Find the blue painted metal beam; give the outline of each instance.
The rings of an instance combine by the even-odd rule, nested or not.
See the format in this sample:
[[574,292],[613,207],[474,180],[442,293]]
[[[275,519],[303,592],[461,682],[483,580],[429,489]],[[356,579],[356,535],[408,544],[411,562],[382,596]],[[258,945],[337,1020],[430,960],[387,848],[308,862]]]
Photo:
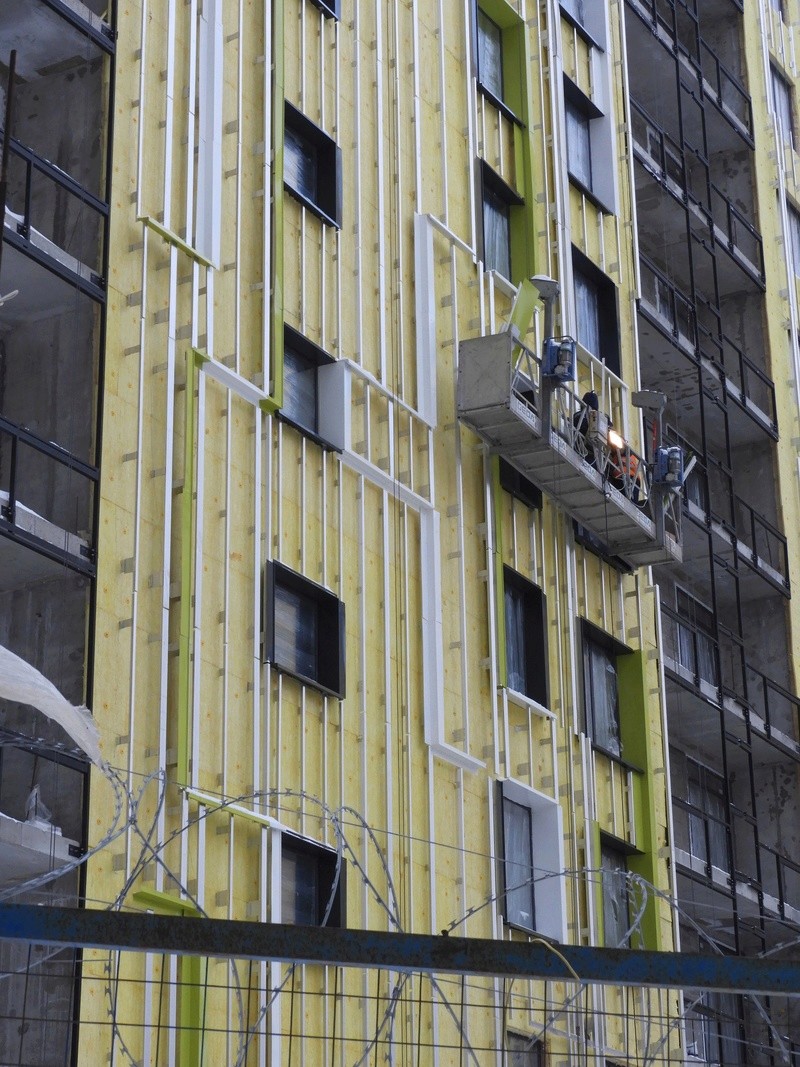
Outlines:
[[0,910],[0,938],[50,946],[160,952],[229,958],[327,964],[437,973],[446,972],[568,980],[573,977],[561,957],[585,982],[623,985],[705,989],[800,996],[800,961],[789,961],[557,945],[557,952],[543,942],[513,941],[270,924],[230,920],[181,918],[148,914],[23,905],[1,905]]

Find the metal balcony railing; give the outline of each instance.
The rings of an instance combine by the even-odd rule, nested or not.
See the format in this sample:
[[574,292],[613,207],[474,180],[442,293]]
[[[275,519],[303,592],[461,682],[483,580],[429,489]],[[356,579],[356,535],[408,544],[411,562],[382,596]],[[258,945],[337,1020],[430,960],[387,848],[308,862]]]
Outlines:
[[681,348],[687,349],[694,353],[697,347],[697,326],[695,312],[690,298],[686,295],[644,255],[640,253],[640,281],[641,287],[640,306],[656,324],[666,331]]
[[634,148],[641,160],[662,181],[673,182],[684,192],[687,187],[684,160],[680,147],[648,114],[640,104],[631,98],[631,121]]
[[789,586],[788,540],[780,531],[737,494],[735,498],[735,524],[736,534],[739,544],[744,546],[750,554],[749,562],[758,570],[777,584],[788,590]]
[[[700,36],[696,24],[696,5],[693,0],[688,3],[676,3],[671,0],[628,0],[632,7],[655,32],[662,31],[666,34],[680,54],[697,72],[705,93],[733,125],[752,141],[752,105],[748,92],[734,73],[725,66],[709,43]],[[678,7],[682,7],[689,17],[691,29],[687,37],[686,17],[681,21],[678,17]],[[742,10],[737,0],[732,1]]]
[[762,890],[776,901],[779,913],[782,919],[792,918],[796,919],[800,906],[800,865],[771,847],[759,844]]
[[673,795],[672,799],[675,840],[676,847],[702,863],[707,877],[711,878],[714,870],[720,871],[727,875],[731,872],[729,833],[728,825],[722,818],[716,817],[707,810],[696,806],[679,797]]
[[[542,375],[540,357],[509,332],[462,341],[459,349],[458,410],[460,418],[492,448],[547,493],[556,499],[574,519],[604,542],[612,552],[638,565],[680,558],[680,497],[662,486],[651,485],[651,464],[630,445],[628,386],[601,361],[579,347],[576,380],[555,382]],[[593,402],[621,437],[624,444],[615,448],[612,436],[595,422]]]
[[700,42],[701,54],[701,70],[706,91],[710,85],[712,98],[724,114],[735,119],[735,123],[746,129],[748,137],[752,137],[752,104],[748,93],[737,77],[724,65],[709,44],[701,38]]
[[65,270],[79,277],[83,287],[93,295],[101,294],[103,289],[102,269],[109,211],[107,204],[96,197],[61,169],[39,156],[12,136],[9,140],[8,189],[5,219],[0,222],[20,240],[11,242],[20,244],[37,258],[47,257],[48,265],[63,275]]
[[93,521],[95,488],[99,477],[98,470],[50,442],[45,442],[32,433],[0,416],[0,528],[10,533],[18,540],[35,547],[46,554],[88,572],[93,571],[94,541]]
[[721,332],[721,317],[706,299],[698,295],[697,309],[688,297],[644,255],[640,253],[640,309],[684,351],[696,358],[698,354],[719,367],[726,380],[726,391],[761,425],[768,429],[772,436],[777,435],[777,410],[774,384],[770,377],[729,338]]
[[800,755],[800,698],[745,661],[744,666],[748,704],[764,723],[768,734],[777,731],[791,742]]
[[764,275],[763,246],[761,236],[756,229],[712,181],[710,187],[711,204],[710,211],[717,238],[722,234],[724,244],[729,253],[746,269],[757,277],[763,283]]

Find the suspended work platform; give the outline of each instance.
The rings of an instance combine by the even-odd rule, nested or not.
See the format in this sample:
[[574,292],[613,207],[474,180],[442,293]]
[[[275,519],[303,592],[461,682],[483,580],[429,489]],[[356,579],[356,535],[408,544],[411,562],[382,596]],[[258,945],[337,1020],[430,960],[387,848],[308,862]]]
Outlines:
[[463,341],[459,346],[458,415],[494,451],[559,503],[575,520],[606,544],[611,552],[635,566],[681,560],[680,527],[680,495],[668,486],[653,483],[653,466],[631,448],[628,442],[628,401],[626,384],[592,356],[581,351],[576,380],[565,381],[543,374],[539,356],[521,342],[513,328],[502,333]]

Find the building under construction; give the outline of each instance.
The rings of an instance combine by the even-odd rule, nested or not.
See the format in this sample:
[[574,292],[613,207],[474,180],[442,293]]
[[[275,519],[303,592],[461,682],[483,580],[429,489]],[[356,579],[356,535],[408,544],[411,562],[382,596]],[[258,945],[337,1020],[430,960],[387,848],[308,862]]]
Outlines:
[[[6,0],[0,7],[0,115],[4,115],[0,309],[0,901],[513,941],[800,959],[800,613],[792,589],[800,587],[800,201],[795,53],[799,0],[226,0]],[[800,1064],[800,1004],[790,997],[538,980],[80,949],[0,942],[0,1064],[478,1064],[523,1067]]]

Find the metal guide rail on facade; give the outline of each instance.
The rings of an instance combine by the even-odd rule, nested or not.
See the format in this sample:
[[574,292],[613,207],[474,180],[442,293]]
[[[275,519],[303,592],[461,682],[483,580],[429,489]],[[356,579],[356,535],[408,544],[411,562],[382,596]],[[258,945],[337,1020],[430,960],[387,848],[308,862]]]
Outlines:
[[459,349],[458,416],[494,450],[559,503],[578,522],[607,544],[610,550],[636,566],[681,560],[680,498],[674,489],[655,481],[653,467],[614,431],[608,419],[621,419],[625,399],[622,384],[601,367],[579,366],[578,383],[543,374],[540,357],[522,343],[514,329],[461,342]]

